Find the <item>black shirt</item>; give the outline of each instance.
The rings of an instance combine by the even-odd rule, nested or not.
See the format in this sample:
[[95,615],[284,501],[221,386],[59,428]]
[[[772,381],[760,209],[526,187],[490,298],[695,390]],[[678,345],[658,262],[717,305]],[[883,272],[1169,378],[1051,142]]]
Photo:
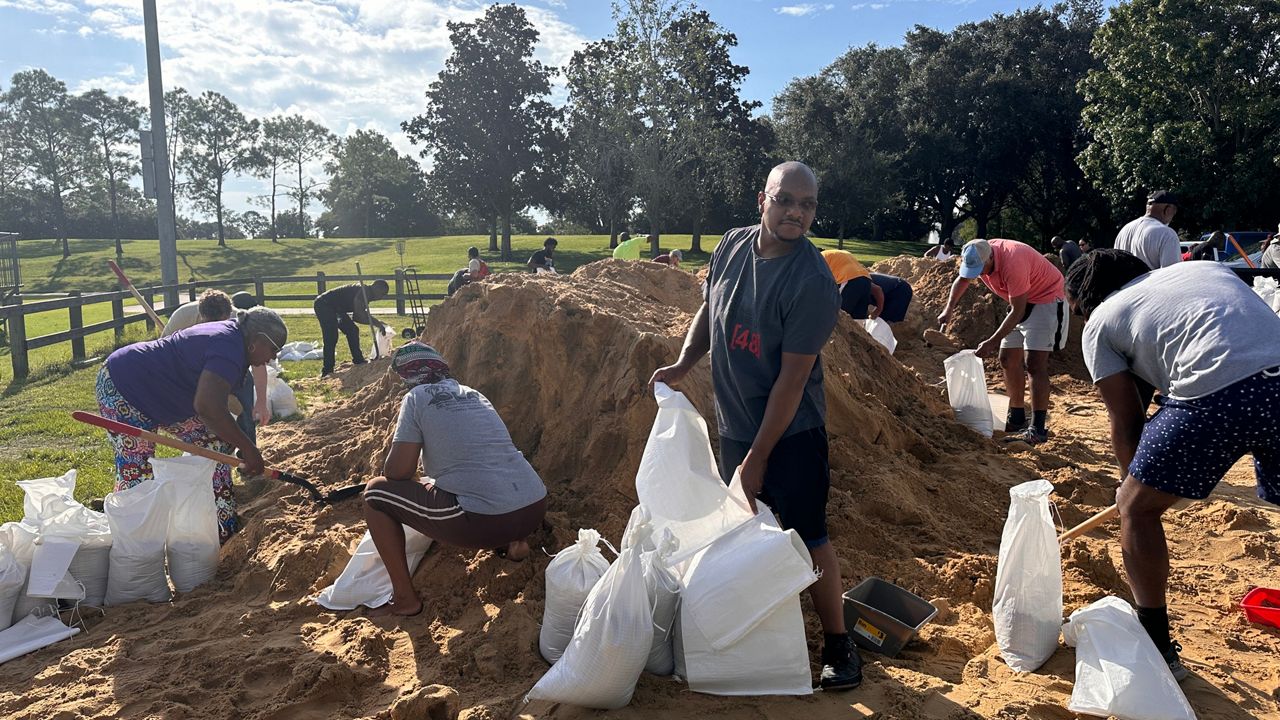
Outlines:
[[350,313],[355,321],[362,323],[371,322],[359,284],[349,284],[326,291],[317,297],[316,304],[323,304],[330,309],[338,313]]
[[554,264],[553,258],[549,256],[546,249],[540,249],[532,254],[528,263],[537,268],[542,267],[553,268]]

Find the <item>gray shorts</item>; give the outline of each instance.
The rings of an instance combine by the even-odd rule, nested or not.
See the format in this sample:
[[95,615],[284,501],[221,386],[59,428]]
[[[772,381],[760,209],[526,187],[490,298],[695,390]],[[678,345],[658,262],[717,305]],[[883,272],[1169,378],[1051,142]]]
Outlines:
[[1001,349],[1022,348],[1029,351],[1051,351],[1065,348],[1069,332],[1069,320],[1067,303],[1061,299],[1047,303],[1031,305],[1028,314],[1000,344]]

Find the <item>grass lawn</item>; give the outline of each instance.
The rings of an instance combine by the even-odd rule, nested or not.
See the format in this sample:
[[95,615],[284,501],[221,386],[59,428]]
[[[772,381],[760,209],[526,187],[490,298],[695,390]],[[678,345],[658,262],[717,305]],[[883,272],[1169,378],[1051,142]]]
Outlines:
[[[31,376],[26,381],[14,382],[7,344],[0,349],[0,429],[0,522],[18,519],[22,513],[22,494],[13,481],[57,475],[73,468],[79,472],[77,496],[83,500],[109,493],[114,477],[113,458],[105,433],[70,419],[71,410],[96,410],[94,387],[98,364],[76,370],[69,366],[70,343],[30,351]],[[390,274],[401,264],[393,239],[291,240],[274,244],[266,240],[230,240],[224,250],[211,240],[179,241],[179,276],[182,281],[266,275],[353,274],[358,260],[365,274]],[[116,289],[114,277],[106,267],[106,259],[114,259],[114,243],[102,240],[71,240],[72,257],[62,259],[60,243],[53,240],[23,240],[18,243],[25,292],[107,291]],[[488,236],[460,236],[406,239],[405,263],[427,274],[448,274],[465,265],[467,247],[478,246],[494,271],[525,271],[524,260],[543,243],[544,235],[513,236],[514,262],[495,261],[487,251]],[[555,265],[563,273],[584,264],[611,256],[607,236],[559,236]],[[125,241],[122,267],[137,286],[160,283],[158,244],[154,240]],[[923,252],[924,246],[913,243],[874,243],[846,240],[846,247],[866,263],[901,254]],[[31,314],[26,317],[27,338],[59,332],[70,327],[67,310]],[[320,341],[319,325],[311,316],[285,316],[292,340]],[[105,356],[118,344],[110,331],[85,338],[89,357]],[[684,267],[693,271],[705,264],[719,237],[707,234],[702,240],[705,253],[686,253]],[[320,361],[285,364],[285,379],[318,375]],[[267,294],[314,293],[315,283],[267,285]],[[111,319],[109,303],[83,307],[85,324]],[[689,235],[668,235],[662,237],[662,248],[688,248],[692,241]],[[126,331],[125,343],[147,339],[144,323],[134,324]],[[422,292],[444,292],[444,283],[423,283]],[[276,306],[310,306],[306,301],[271,303]],[[820,247],[836,247],[835,240],[817,239]],[[304,411],[309,399],[305,392],[298,395]],[[374,306],[395,307],[385,301]]]

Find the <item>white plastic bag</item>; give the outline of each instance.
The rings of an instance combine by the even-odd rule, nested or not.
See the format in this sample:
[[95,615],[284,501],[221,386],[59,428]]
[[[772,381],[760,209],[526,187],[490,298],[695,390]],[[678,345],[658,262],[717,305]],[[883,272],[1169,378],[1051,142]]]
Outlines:
[[1280,314],[1280,283],[1277,283],[1276,279],[1269,277],[1260,276],[1254,278],[1253,285],[1254,290],[1271,308],[1275,313]]
[[1048,497],[1053,491],[1052,483],[1040,479],[1023,483],[1010,489],[1011,502],[1000,545],[992,611],[997,641],[1003,657],[1012,670],[1019,672],[1031,672],[1040,667],[1057,650],[1063,610],[1061,557],[1057,533],[1051,517]]
[[[369,532],[366,531],[349,562],[335,582],[320,592],[315,599],[318,604],[330,610],[351,610],[362,605],[371,608],[380,607],[390,601],[392,596],[392,583]],[[405,524],[406,553],[410,574],[414,571],[431,545],[432,539]]]
[[864,329],[879,343],[883,346],[890,355],[893,355],[896,348],[897,342],[896,338],[889,323],[880,318],[876,318],[872,319],[868,318],[863,323]]
[[166,534],[166,551],[168,562],[168,571],[177,592],[189,592],[214,577],[217,570],[220,545],[217,509],[212,482],[217,463],[205,457],[187,455],[174,458],[153,458],[151,462],[154,474],[154,481],[166,486],[171,509]]
[[144,481],[130,488],[108,494],[104,500],[104,509],[110,526],[113,542],[109,557],[109,572],[105,602],[109,607],[139,600],[154,602],[165,602],[172,598],[165,570],[165,546],[171,508],[168,494],[163,483],[152,481]]
[[679,632],[676,648],[678,670],[682,670],[691,690],[718,695],[806,695],[812,692],[807,643],[798,593],[817,579],[807,548],[793,530],[781,531],[768,508],[763,506],[754,520],[721,537],[692,557],[682,579]]
[[369,354],[370,359],[385,358],[390,356],[394,339],[396,335],[395,331],[389,327],[384,327],[381,331],[376,331],[374,335],[374,341]]
[[653,638],[653,623],[642,571],[638,548],[625,548],[589,594],[571,639],[562,656],[528,693],[528,700],[543,700],[596,709],[618,709],[630,703],[637,681],[646,664]]
[[14,483],[24,490],[24,520],[29,524],[38,525],[46,499],[62,497],[74,503],[73,497],[76,481],[77,471],[73,469],[61,476],[19,481]]
[[726,487],[717,471],[705,421],[685,396],[662,383],[656,383],[654,392],[659,407],[641,461],[636,480],[639,503],[650,513],[654,536],[659,538],[663,529],[670,529],[679,542],[679,548],[671,558],[671,564],[677,564],[725,533],[754,517],[742,498],[735,498]]
[[1068,710],[1080,714],[1117,717],[1121,720],[1195,720],[1195,715],[1174,677],[1129,604],[1120,598],[1109,596],[1074,612],[1061,630],[1067,644],[1076,647],[1075,683]]
[[991,410],[988,398],[982,360],[977,357],[974,350],[962,350],[944,361],[947,388],[949,401],[955,413],[957,421],[967,426],[987,438],[992,437],[993,429]]
[[674,673],[673,640],[674,624],[679,607],[680,578],[669,565],[670,556],[678,549],[678,541],[669,529],[663,529],[663,536],[655,550],[642,553],[641,560],[643,574],[653,616],[654,635],[645,667],[645,671],[661,676],[668,676]]
[[294,391],[281,379],[277,377],[269,380],[267,387],[268,402],[272,415],[279,417],[288,417],[298,413],[299,408]]
[[10,626],[14,620],[13,613],[19,594],[26,580],[24,570],[4,543],[0,541],[0,631]]
[[545,597],[543,618],[539,638],[539,650],[544,659],[553,664],[559,660],[572,638],[579,613],[592,589],[609,568],[609,563],[600,551],[601,536],[595,529],[579,529],[577,541],[555,555],[545,570]]
[[81,628],[65,626],[55,615],[50,617],[25,617],[20,619],[7,629],[0,631],[0,664],[16,658],[77,634]]

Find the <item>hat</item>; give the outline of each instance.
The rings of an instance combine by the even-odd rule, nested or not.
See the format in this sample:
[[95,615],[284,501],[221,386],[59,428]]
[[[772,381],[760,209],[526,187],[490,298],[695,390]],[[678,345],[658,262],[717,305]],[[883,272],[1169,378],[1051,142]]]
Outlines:
[[233,306],[238,309],[245,310],[255,307],[259,305],[258,301],[255,295],[244,291],[234,293],[231,297],[231,301]]
[[1151,193],[1147,200],[1147,205],[1162,204],[1167,204],[1177,206],[1178,202],[1176,195],[1172,191],[1164,190],[1158,190]]
[[420,341],[415,340],[407,343],[394,351],[391,364],[392,369],[411,387],[439,382],[451,376],[449,367],[443,357],[432,347]]
[[683,256],[682,251],[678,249],[674,249],[669,253],[671,257],[675,258],[677,260],[683,260]]
[[961,278],[973,279],[982,274],[986,263],[992,255],[992,248],[986,239],[976,239],[965,243],[961,251],[961,262],[959,266],[959,274]]

